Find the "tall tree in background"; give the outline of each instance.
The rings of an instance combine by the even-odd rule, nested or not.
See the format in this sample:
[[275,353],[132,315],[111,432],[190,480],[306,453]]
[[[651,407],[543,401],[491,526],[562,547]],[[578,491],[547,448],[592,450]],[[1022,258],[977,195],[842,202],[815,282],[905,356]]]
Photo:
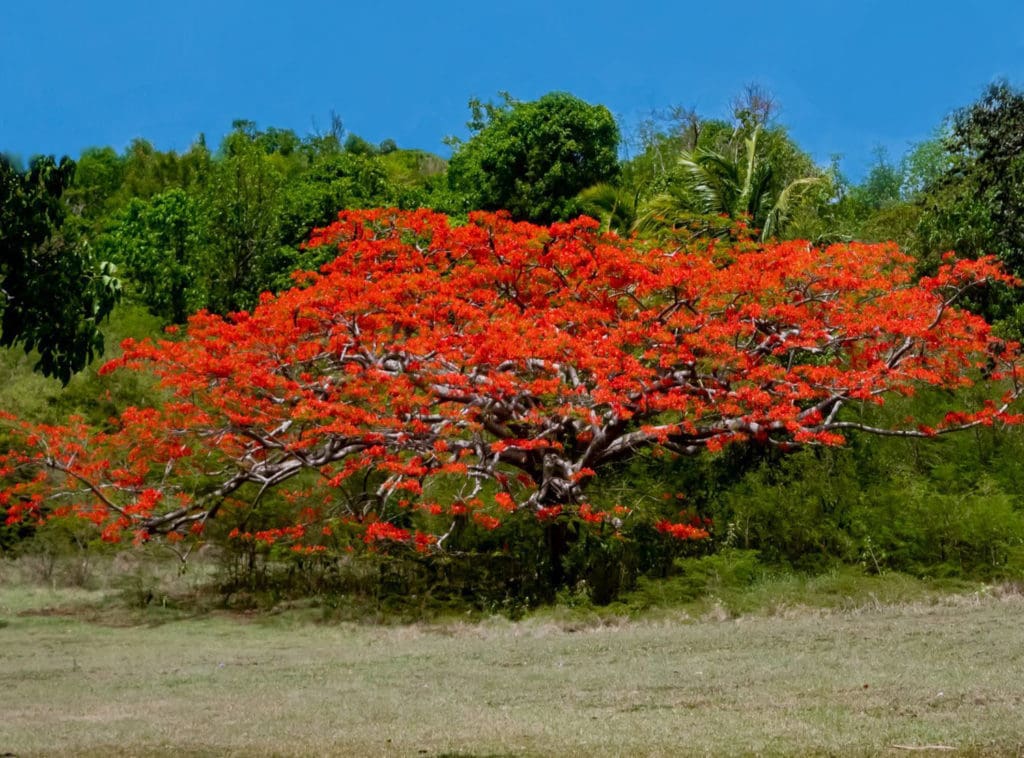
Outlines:
[[94,222],[105,217],[111,211],[111,205],[118,203],[114,199],[123,185],[125,173],[125,161],[112,147],[94,148],[83,150],[77,161],[73,180],[64,197],[71,211],[89,222]]
[[449,164],[449,180],[452,188],[467,195],[470,209],[507,210],[517,219],[543,223],[566,219],[577,212],[576,195],[587,187],[613,179],[618,173],[619,129],[606,107],[592,105],[566,93],[551,93],[531,102],[519,102],[506,95],[503,105],[486,105],[471,100],[473,119],[469,125],[476,134],[458,147]]
[[[1024,275],[1024,94],[1003,81],[990,86],[978,101],[954,114],[946,141],[946,158],[940,164],[944,170],[927,184],[921,195],[922,217],[918,231],[920,254],[925,263],[934,266],[943,251],[952,249],[965,256],[974,257],[994,253],[1016,276]],[[1017,334],[1024,330],[1024,308],[1017,293],[995,288],[975,304],[991,319],[1003,321]]]
[[273,152],[274,143],[267,144],[251,122],[236,122],[234,131],[226,137],[221,148],[222,157],[215,163],[210,191],[211,237],[219,256],[211,273],[210,307],[222,313],[251,307],[269,279],[283,265],[277,259],[281,256],[280,222],[287,168],[286,156]]
[[[725,216],[732,220],[746,218],[760,232],[762,241],[780,235],[797,201],[803,192],[823,181],[821,176],[802,176],[791,178],[785,176],[781,162],[764,155],[762,126],[758,123],[751,129],[737,130],[737,135],[742,138],[742,146],[735,140],[728,153],[699,147],[692,151],[683,151],[678,159],[682,174],[678,186],[649,199],[639,217],[637,226],[648,231],[687,225],[694,215]],[[711,234],[718,225],[706,225],[701,227]],[[743,131],[750,131],[744,138]]]
[[215,266],[209,241],[208,220],[204,203],[181,188],[173,188],[148,200],[132,199],[120,215],[118,223],[108,231],[105,240],[130,272],[140,298],[152,313],[171,323],[182,324],[194,312],[208,305],[208,281]]
[[944,219],[933,219],[930,241],[937,246],[954,245],[965,254],[976,255],[984,251],[996,254],[1016,273],[1024,272],[1024,95],[1004,83],[992,84],[977,102],[955,114],[945,145],[950,158],[945,170],[931,186],[932,211]]
[[28,351],[36,349],[40,357],[35,367],[47,376],[55,376],[65,383],[103,349],[103,338],[97,324],[111,311],[119,296],[119,285],[109,264],[99,264],[91,255],[88,248],[62,229],[66,208],[62,198],[71,182],[75,169],[75,163],[66,157],[58,163],[51,157],[34,158],[27,171],[21,171],[7,157],[0,156],[0,345],[7,347],[20,344]]
[[1016,273],[1024,272],[1024,93],[1013,89],[1005,82],[991,86],[977,103],[961,111],[955,116],[950,141],[950,149],[956,160],[950,174],[962,176],[978,194],[988,209],[991,217],[992,241],[998,248],[986,252],[995,253]]
[[826,202],[833,189],[827,176],[791,139],[785,129],[773,122],[776,105],[770,94],[758,86],[749,86],[733,102],[732,121],[701,118],[694,109],[675,106],[639,123],[634,139],[640,151],[623,165],[618,196],[594,187],[579,196],[580,207],[621,231],[622,208],[630,208],[635,219],[632,229],[646,234],[685,230],[701,236],[716,235],[727,232],[730,220],[745,219],[761,231],[763,240],[789,231],[802,232],[809,208]]

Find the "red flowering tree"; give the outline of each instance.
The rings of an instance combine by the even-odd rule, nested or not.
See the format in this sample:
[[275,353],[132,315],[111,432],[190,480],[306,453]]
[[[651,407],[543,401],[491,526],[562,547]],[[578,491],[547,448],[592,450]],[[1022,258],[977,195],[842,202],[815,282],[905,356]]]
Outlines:
[[[1017,423],[1010,406],[1019,393],[1018,346],[994,340],[985,321],[955,306],[959,297],[982,282],[1011,282],[992,260],[947,261],[935,277],[914,281],[912,261],[891,245],[838,245],[819,250],[805,242],[664,249],[600,233],[589,219],[542,227],[481,213],[462,227],[433,212],[380,211],[342,212],[337,223],[317,231],[308,246],[334,258],[317,274],[301,274],[294,289],[264,297],[252,313],[192,317],[185,337],[124,344],[124,355],[105,369],[153,371],[170,394],[161,407],[127,410],[104,431],[73,421],[61,427],[35,427],[7,418],[13,445],[0,464],[7,483],[1,497],[10,522],[73,513],[102,525],[106,539],[182,538],[225,510],[254,513],[271,493],[293,503],[291,522],[253,532],[241,522],[233,538],[288,543],[296,551],[322,551],[337,534],[381,549],[442,550],[454,524],[471,520],[489,530],[516,512],[618,526],[623,513],[603,513],[587,501],[587,486],[608,464],[653,447],[689,455],[735,443],[793,446],[842,444],[849,430],[923,437],[980,424]],[[868,427],[842,412],[849,404],[876,403],[925,385],[958,388],[980,381],[992,384],[992,402],[894,429]],[[661,521],[657,528],[678,539],[705,536],[697,527]]]

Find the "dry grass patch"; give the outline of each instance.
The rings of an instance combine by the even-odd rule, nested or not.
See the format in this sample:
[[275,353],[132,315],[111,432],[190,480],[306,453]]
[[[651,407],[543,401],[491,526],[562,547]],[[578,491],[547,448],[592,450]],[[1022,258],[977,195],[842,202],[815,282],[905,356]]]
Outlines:
[[11,588],[0,590],[0,684],[4,705],[0,753],[77,755],[471,755],[906,754],[904,747],[947,746],[963,754],[1011,754],[1024,750],[1024,624],[1024,600],[1018,588],[992,588],[969,595],[893,606],[879,604],[838,611],[788,609],[779,615],[689,621],[682,613],[647,622],[612,618],[564,619],[542,614],[514,624],[504,619],[388,627],[313,624],[296,615],[249,618],[221,615],[148,626],[115,627],[68,615],[35,615],[46,605],[73,608],[83,595],[38,594]]

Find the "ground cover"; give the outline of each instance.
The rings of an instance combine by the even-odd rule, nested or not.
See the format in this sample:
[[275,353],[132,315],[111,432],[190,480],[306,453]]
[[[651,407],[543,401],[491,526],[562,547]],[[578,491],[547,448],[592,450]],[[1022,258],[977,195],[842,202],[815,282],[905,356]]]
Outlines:
[[878,598],[894,596],[893,582],[882,579],[876,596],[867,583],[829,608],[774,603],[738,616],[720,603],[704,600],[702,615],[667,609],[634,618],[569,608],[541,611],[515,623],[504,618],[393,625],[316,622],[307,608],[267,614],[118,609],[103,592],[6,584],[0,591],[0,689],[3,705],[0,751],[21,755],[444,755],[906,754],[912,748],[955,748],[958,754],[1017,754],[1024,749],[1024,627],[1019,623],[1024,599],[1014,586],[977,586],[970,592],[949,595],[910,589],[896,605]]

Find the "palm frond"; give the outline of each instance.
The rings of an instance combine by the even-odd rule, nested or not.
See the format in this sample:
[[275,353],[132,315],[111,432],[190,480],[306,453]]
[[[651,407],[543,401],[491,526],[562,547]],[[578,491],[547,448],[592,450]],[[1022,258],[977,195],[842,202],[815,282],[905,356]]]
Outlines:
[[599,183],[584,190],[577,195],[576,201],[579,212],[599,220],[604,229],[625,233],[633,227],[636,217],[638,198],[638,192],[632,191],[606,183]]
[[789,216],[792,205],[808,189],[825,181],[825,177],[805,177],[792,181],[782,190],[768,215],[762,228],[761,240],[766,240],[778,233],[779,229],[784,225]]
[[705,213],[723,213],[731,216],[738,197],[741,192],[741,182],[737,165],[726,157],[716,152],[699,150],[692,152],[684,152],[680,158],[680,164],[684,171],[684,180],[693,194],[700,198],[701,210]]

